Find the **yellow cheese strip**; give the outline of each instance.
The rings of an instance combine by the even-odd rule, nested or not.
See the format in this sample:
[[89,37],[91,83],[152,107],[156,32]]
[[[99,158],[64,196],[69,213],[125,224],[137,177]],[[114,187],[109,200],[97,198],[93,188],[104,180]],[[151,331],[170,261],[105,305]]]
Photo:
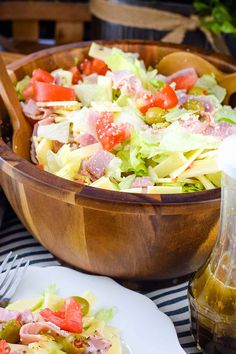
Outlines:
[[170,175],[172,178],[176,178],[178,176],[188,168],[198,156],[202,153],[203,149],[198,149],[200,150],[195,150],[189,153],[188,154],[187,162],[183,165],[177,169],[170,173]]
[[208,174],[215,173],[219,171],[220,171],[218,163],[218,158],[210,158],[212,159],[197,160],[192,163],[191,168],[188,169],[181,174],[181,178],[189,178],[203,175]]
[[109,190],[116,190],[115,186],[114,185],[110,180],[108,177],[104,176],[103,176],[97,180],[90,185],[90,186],[95,187],[101,188]]
[[155,167],[153,169],[159,178],[162,178],[167,176],[170,175],[171,172],[176,170],[177,169],[181,166],[182,166],[188,161],[186,157],[185,157],[183,153],[178,152],[172,154]]
[[182,193],[182,187],[180,186],[148,186],[147,189],[147,193],[154,194],[171,194]]
[[47,154],[52,148],[52,141],[45,138],[43,138],[38,144],[36,147],[36,156],[39,163],[45,165],[47,164]]
[[200,176],[198,176],[197,179],[202,183],[206,190],[215,189],[215,186],[213,184],[206,176],[202,175]]

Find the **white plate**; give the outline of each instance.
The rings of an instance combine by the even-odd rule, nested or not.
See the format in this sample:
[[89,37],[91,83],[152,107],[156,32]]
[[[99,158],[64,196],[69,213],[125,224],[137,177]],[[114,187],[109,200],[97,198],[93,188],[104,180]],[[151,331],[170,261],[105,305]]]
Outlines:
[[87,275],[68,268],[57,266],[43,268],[39,267],[29,267],[12,300],[30,297],[39,295],[43,290],[51,284],[55,282],[59,294],[63,296],[76,295],[82,295],[85,291],[90,290],[96,295],[97,299],[96,309],[103,307],[111,307],[116,306],[117,312],[111,324],[119,329],[123,340],[131,350],[132,354],[185,354],[178,341],[174,326],[169,318],[157,309],[156,305],[149,299],[145,296],[124,288],[111,279],[106,277]]

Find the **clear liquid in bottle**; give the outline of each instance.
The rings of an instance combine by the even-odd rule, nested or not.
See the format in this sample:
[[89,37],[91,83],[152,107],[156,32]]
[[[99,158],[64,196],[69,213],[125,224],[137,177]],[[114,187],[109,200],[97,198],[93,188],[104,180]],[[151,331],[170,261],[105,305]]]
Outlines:
[[220,221],[220,229],[216,243],[212,253],[206,264],[197,272],[189,285],[189,303],[191,318],[191,330],[197,342],[198,347],[204,354],[236,354],[236,135],[228,138],[224,141],[220,150],[220,163],[223,171],[222,182],[221,214]]

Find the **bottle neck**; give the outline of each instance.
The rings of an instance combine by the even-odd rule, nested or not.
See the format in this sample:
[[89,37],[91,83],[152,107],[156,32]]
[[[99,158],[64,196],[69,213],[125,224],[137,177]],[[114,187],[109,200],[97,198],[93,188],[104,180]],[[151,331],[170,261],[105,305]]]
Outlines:
[[225,174],[223,174],[222,179],[221,207],[220,226],[217,241],[214,248],[210,261],[210,266],[211,270],[215,277],[221,281],[227,286],[236,286],[236,180]]

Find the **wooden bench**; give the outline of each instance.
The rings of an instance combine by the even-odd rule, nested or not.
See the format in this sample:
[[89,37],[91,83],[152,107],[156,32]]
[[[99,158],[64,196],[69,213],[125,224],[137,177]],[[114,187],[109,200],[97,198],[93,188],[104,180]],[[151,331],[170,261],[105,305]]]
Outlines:
[[40,30],[40,21],[54,21],[55,23],[54,44],[62,44],[82,40],[84,36],[84,24],[92,19],[91,17],[88,3],[72,2],[44,1],[15,1],[9,0],[4,2],[0,1],[0,22],[11,20],[12,24],[12,38],[9,39],[0,35],[0,44],[6,49],[10,51],[21,52],[23,53],[30,52],[40,49],[42,47],[39,36]]

